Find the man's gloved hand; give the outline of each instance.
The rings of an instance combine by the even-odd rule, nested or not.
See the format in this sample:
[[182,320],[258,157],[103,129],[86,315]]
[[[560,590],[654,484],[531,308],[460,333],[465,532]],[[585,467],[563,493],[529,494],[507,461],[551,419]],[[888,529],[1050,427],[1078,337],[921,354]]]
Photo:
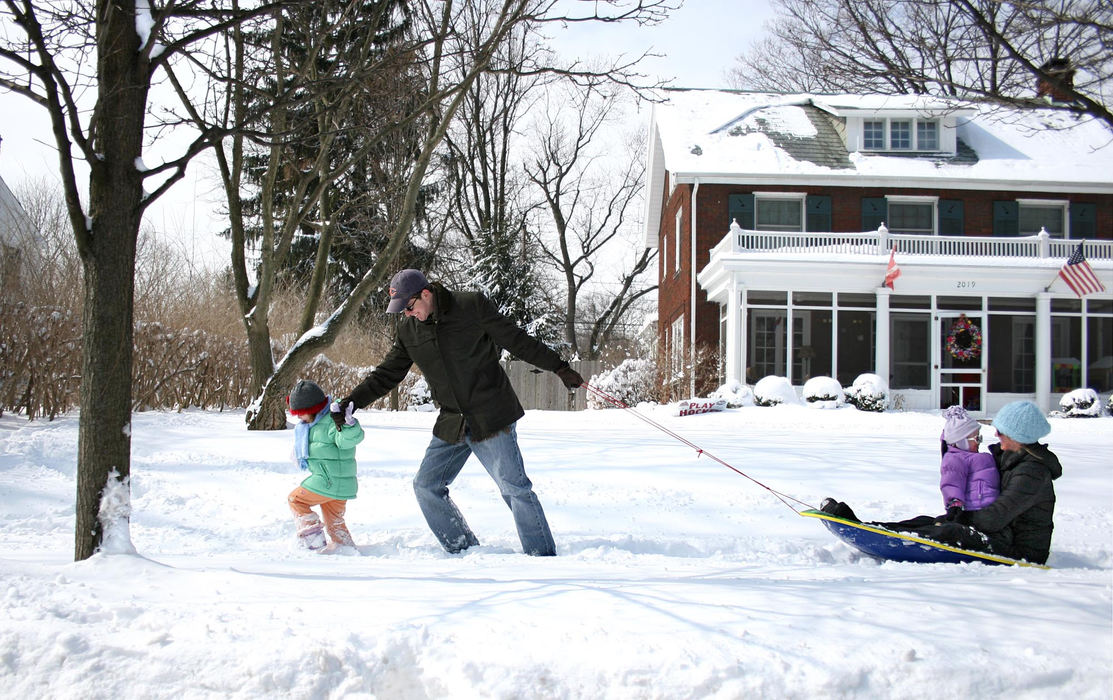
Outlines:
[[355,420],[353,415],[354,409],[354,404],[350,398],[345,398],[338,401],[334,401],[330,406],[330,413],[332,418],[336,425],[338,430],[342,430],[344,425],[350,426],[355,424]]
[[581,375],[566,364],[562,367],[556,370],[555,372],[567,389],[574,389],[580,387],[584,382]]

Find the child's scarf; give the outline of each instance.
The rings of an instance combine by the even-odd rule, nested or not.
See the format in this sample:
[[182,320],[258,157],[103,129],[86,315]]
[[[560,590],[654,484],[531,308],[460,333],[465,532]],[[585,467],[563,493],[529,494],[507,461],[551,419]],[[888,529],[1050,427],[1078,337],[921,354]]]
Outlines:
[[295,459],[300,469],[305,470],[309,469],[307,460],[309,452],[309,436],[311,428],[325,416],[329,414],[328,402],[326,402],[326,406],[320,411],[312,422],[308,423],[299,420],[295,427],[295,440],[294,445]]

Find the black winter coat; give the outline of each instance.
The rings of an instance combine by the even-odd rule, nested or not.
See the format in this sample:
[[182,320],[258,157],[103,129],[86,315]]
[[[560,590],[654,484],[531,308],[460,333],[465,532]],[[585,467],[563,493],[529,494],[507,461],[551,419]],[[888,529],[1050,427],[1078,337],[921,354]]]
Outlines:
[[435,310],[425,322],[406,316],[399,322],[392,348],[368,377],[353,390],[349,397],[359,409],[382,397],[402,381],[414,363],[420,368],[441,411],[433,430],[435,436],[448,442],[458,442],[468,428],[472,439],[482,440],[509,426],[524,415],[524,411],[499,361],[501,349],[544,370],[555,371],[567,365],[558,354],[499,313],[483,294],[476,292],[452,292],[435,282],[431,286],[436,301]]
[[990,538],[990,545],[995,553],[1044,565],[1048,558],[1053,528],[1053,514],[1056,500],[1052,481],[1062,476],[1062,468],[1057,456],[1043,444],[1024,445],[1019,452],[1002,451],[999,444],[989,446],[1000,470],[1000,492],[997,500],[983,509],[966,514],[967,521]]

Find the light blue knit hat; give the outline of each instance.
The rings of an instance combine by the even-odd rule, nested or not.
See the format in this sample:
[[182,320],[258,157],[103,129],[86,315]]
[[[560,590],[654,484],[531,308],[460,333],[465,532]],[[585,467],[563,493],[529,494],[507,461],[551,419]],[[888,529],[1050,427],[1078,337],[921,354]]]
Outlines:
[[1051,432],[1051,426],[1037,405],[1030,401],[1016,401],[1005,405],[996,415],[993,421],[993,426],[1002,434],[1022,444],[1033,444]]

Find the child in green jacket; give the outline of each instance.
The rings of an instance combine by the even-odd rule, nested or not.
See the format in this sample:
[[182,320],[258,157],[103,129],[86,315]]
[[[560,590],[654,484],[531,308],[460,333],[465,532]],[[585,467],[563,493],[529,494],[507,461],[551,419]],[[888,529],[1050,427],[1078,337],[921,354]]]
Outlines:
[[[294,457],[299,466],[311,473],[288,496],[289,506],[294,515],[300,545],[309,549],[331,553],[343,547],[354,547],[354,542],[344,520],[347,501],[356,497],[357,487],[355,448],[364,438],[364,431],[353,416],[350,404],[345,414],[330,415],[329,399],[315,382],[302,379],[286,399],[291,413],[298,421],[294,433]],[[321,518],[311,508],[315,506],[320,508]],[[325,542],[325,530],[331,542]]]

